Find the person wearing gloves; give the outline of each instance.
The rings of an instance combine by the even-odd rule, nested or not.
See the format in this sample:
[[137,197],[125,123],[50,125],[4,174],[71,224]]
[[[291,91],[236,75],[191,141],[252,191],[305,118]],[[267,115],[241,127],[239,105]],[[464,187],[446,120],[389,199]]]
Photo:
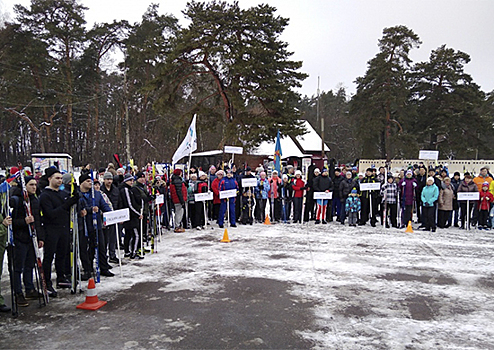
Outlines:
[[491,205],[494,201],[494,196],[489,192],[489,188],[490,184],[487,181],[482,184],[482,189],[480,192],[480,198],[478,206],[479,213],[478,228],[479,230],[483,229],[487,230],[488,228],[487,222],[488,220]]
[[424,231],[428,231],[432,230],[432,232],[436,232],[435,211],[435,203],[438,199],[439,195],[439,191],[438,187],[434,183],[434,177],[429,177],[426,183],[426,187],[422,191],[421,198],[423,205],[424,224],[425,226]]
[[54,298],[58,295],[52,284],[51,277],[52,264],[55,257],[55,266],[58,282],[66,281],[66,276],[71,272],[66,270],[65,259],[69,249],[70,223],[70,210],[71,206],[77,204],[79,199],[78,191],[69,196],[59,189],[62,184],[62,175],[60,171],[54,167],[46,168],[44,177],[48,182],[48,186],[44,189],[39,198],[40,209],[42,213],[41,220],[45,233],[43,267],[48,292],[49,296]]
[[260,171],[257,186],[255,189],[256,201],[255,214],[256,222],[260,223],[264,222],[266,215],[266,208],[270,186],[265,171]]

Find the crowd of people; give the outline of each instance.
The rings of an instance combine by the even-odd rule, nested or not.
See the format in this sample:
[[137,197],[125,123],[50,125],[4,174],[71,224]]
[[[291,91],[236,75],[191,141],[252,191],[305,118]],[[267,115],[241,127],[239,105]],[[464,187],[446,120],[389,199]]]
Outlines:
[[[118,242],[122,244],[125,259],[144,259],[143,241],[152,241],[160,228],[180,233],[188,229],[202,230],[211,225],[235,227],[239,224],[248,225],[267,222],[301,224],[313,221],[317,225],[335,221],[352,226],[380,223],[384,227],[402,228],[414,221],[414,215],[421,228],[435,232],[437,228],[459,227],[468,228],[467,223],[480,229],[491,229],[491,210],[494,199],[494,180],[487,167],[483,167],[477,176],[456,172],[451,176],[447,167],[427,167],[422,164],[416,164],[393,175],[383,167],[366,169],[365,173],[358,173],[358,167],[323,167],[309,166],[304,173],[292,165],[287,165],[280,171],[266,169],[260,165],[254,170],[245,164],[242,168],[211,166],[206,169],[191,167],[186,174],[180,168],[159,173],[152,163],[140,169],[135,167],[117,168],[111,163],[93,173],[90,164],[83,168],[77,181],[71,173],[62,173],[57,167],[48,167],[42,175],[38,170],[32,175],[29,168],[12,167],[7,178],[0,179],[0,185],[7,185],[8,191],[2,198],[2,209],[0,213],[0,269],[2,265],[9,229],[12,233],[13,263],[12,286],[17,306],[29,306],[28,300],[40,299],[42,294],[33,281],[33,270],[36,265],[36,249],[43,248],[42,274],[46,284],[46,292],[49,297],[58,297],[51,277],[53,261],[55,266],[57,288],[70,288],[73,284],[72,237],[76,226],[80,264],[78,268],[81,280],[86,281],[97,272],[102,276],[113,277],[111,264],[119,263]],[[105,227],[102,223],[102,212],[129,208],[130,219],[122,224]],[[479,193],[478,199],[468,202],[457,199],[460,192]],[[0,311],[10,311],[0,293]],[[34,232],[37,239],[37,248],[33,243]],[[205,197],[197,195],[213,194]]]

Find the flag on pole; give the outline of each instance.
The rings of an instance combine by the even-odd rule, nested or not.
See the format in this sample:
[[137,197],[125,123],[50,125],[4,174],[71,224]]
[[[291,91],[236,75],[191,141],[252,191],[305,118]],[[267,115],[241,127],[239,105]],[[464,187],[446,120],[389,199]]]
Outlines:
[[197,149],[196,121],[196,115],[194,115],[193,119],[189,127],[186,135],[184,139],[179,147],[176,151],[172,158],[172,164],[176,163],[182,158],[189,155]]
[[280,141],[280,133],[278,129],[277,135],[276,146],[275,144],[274,162],[275,170],[278,170],[276,171],[281,172],[281,161],[282,151]]

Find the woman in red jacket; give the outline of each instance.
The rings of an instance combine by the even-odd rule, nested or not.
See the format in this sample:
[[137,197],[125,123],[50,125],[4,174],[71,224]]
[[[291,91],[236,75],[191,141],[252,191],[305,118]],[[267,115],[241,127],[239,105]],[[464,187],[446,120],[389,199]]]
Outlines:
[[480,193],[479,208],[479,216],[478,229],[488,229],[487,222],[489,215],[490,210],[490,206],[494,201],[494,197],[489,191],[489,183],[485,181],[482,185],[482,189]]
[[213,181],[211,185],[211,189],[213,192],[213,220],[218,220],[219,212],[221,201],[219,197],[219,184],[223,178],[224,174],[223,170],[218,170],[216,173],[216,177]]
[[301,177],[302,174],[300,170],[295,171],[295,177],[292,183],[292,188],[294,191],[293,197],[294,211],[293,217],[294,223],[301,223],[302,207],[304,193],[305,187],[305,183]]

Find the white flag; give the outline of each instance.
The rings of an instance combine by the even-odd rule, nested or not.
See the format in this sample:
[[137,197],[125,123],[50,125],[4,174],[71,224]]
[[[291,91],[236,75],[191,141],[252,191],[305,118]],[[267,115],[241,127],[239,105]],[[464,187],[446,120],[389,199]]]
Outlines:
[[172,158],[172,164],[176,163],[182,158],[190,154],[197,149],[196,121],[196,115],[194,115],[193,119],[185,137],[183,141],[179,147],[176,151]]

